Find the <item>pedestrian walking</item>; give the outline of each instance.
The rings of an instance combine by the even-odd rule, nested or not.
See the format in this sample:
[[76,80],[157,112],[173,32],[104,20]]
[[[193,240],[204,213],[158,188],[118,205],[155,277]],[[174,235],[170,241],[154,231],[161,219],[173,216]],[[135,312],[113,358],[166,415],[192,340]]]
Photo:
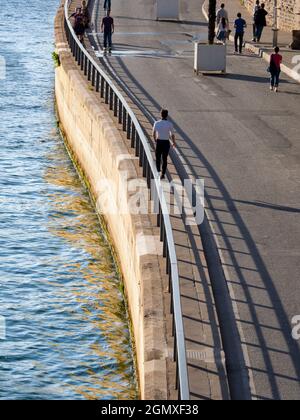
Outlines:
[[242,50],[244,42],[244,37],[245,29],[247,26],[247,25],[246,21],[242,18],[242,14],[238,12],[237,17],[237,18],[234,25],[236,31],[235,36],[235,53],[239,53],[242,54]]
[[273,54],[271,55],[270,62],[269,70],[271,75],[271,79],[270,90],[273,91],[278,92],[280,77],[281,69],[281,65],[283,58],[279,53],[280,51],[279,47],[276,47]]
[[103,18],[101,28],[102,33],[104,33],[104,52],[108,52],[107,51],[111,52],[112,48],[112,36],[114,32],[115,29],[114,24],[114,19],[110,16],[110,12],[108,9],[106,17]]
[[223,43],[225,46],[228,36],[228,32],[229,28],[225,18],[222,18],[221,22],[219,23],[217,35],[217,39]]
[[216,16],[217,25],[219,25],[223,18],[225,18],[227,24],[229,27],[229,19],[227,10],[225,9],[225,5],[223,2],[220,7],[220,9],[218,9]]
[[265,9],[265,5],[263,2],[260,7],[257,11],[255,15],[255,19],[256,33],[255,38],[258,43],[260,42],[264,28],[267,26],[267,22],[266,17],[268,14],[268,13]]
[[256,42],[256,34],[257,30],[255,22],[255,19],[257,11],[260,9],[260,0],[257,0],[253,9],[253,37],[252,41],[255,42]]
[[105,0],[104,3],[104,10],[109,11],[111,11],[111,0]]
[[[168,117],[169,113],[165,108],[161,112],[161,120],[157,121],[154,125],[153,130],[153,137],[156,144],[156,164],[158,173],[161,173],[161,180],[165,179],[167,169],[169,152],[170,152],[171,144],[170,140],[172,139],[173,147],[176,147],[175,132],[174,127],[172,123],[168,121]],[[162,164],[162,169],[160,168]]]
[[88,29],[90,22],[90,15],[87,4],[86,0],[83,0],[81,4],[82,6],[83,22],[85,26],[85,29]]
[[85,29],[84,18],[81,7],[77,7],[75,12],[69,17],[73,17],[74,19],[74,29],[75,33],[78,37],[80,42],[83,42],[84,38]]

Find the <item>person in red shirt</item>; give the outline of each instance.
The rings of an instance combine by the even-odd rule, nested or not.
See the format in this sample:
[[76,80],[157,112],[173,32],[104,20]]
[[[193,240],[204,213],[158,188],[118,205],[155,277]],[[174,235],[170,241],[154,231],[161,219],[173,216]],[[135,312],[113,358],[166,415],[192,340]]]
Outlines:
[[279,47],[274,48],[274,54],[271,55],[270,63],[271,83],[270,90],[273,91],[278,92],[280,74],[281,72],[281,65],[283,58],[279,53],[280,51]]

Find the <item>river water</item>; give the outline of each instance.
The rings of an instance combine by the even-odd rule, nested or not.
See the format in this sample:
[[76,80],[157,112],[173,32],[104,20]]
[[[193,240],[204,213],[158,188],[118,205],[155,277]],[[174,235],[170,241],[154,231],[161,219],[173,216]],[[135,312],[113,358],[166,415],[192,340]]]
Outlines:
[[54,74],[51,56],[53,49],[53,21],[59,2],[55,0],[11,0],[0,8],[0,63],[6,62],[6,79],[0,67],[0,309],[0,399],[132,399],[136,397],[136,386],[132,350],[128,322],[120,286],[120,279],[108,245],[89,199],[88,193],[78,177],[67,154],[57,129],[54,108]]

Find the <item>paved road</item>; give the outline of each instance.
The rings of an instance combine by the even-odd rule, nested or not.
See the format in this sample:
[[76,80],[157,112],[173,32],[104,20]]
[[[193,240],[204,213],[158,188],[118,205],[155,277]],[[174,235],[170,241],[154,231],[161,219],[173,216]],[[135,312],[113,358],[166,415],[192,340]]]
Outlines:
[[234,56],[229,46],[228,67],[229,74],[225,77],[195,77],[192,68],[193,37],[206,32],[206,24],[201,14],[201,2],[196,0],[182,1],[182,17],[185,24],[156,22],[154,0],[113,0],[113,11],[117,32],[114,37],[115,50],[108,62],[151,114],[157,116],[161,106],[168,106],[180,140],[179,148],[194,175],[205,179],[208,213],[217,239],[227,281],[236,312],[236,317],[252,380],[252,397],[262,399],[300,399],[300,343],[293,340],[291,334],[291,318],[300,313],[300,288],[299,284],[300,238],[299,218],[300,210],[300,86],[284,77],[279,94],[271,93],[268,88],[265,62],[252,55]]

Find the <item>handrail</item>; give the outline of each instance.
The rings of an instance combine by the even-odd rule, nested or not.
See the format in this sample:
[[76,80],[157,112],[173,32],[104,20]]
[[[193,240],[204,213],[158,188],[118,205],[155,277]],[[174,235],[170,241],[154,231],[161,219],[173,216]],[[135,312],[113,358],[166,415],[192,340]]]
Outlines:
[[151,185],[152,180],[155,184],[155,198],[159,200],[158,207],[158,213],[157,224],[160,228],[161,234],[161,240],[163,244],[164,256],[167,260],[167,273],[169,276],[169,287],[172,298],[171,311],[173,318],[174,354],[174,360],[176,363],[176,389],[178,389],[179,399],[184,400],[190,400],[190,395],[185,338],[181,302],[178,265],[173,234],[168,207],[161,182],[151,153],[150,144],[145,135],[134,113],[121,93],[105,72],[101,68],[80,42],[74,31],[69,19],[69,7],[71,0],[66,0],[64,8],[64,20],[67,39],[72,53],[81,69],[92,84],[101,95],[101,98],[105,98],[105,102],[110,108],[123,126],[124,132],[127,132],[127,138],[131,140],[131,146],[135,149],[140,165],[143,169],[143,174],[147,179],[147,184],[152,196]]

